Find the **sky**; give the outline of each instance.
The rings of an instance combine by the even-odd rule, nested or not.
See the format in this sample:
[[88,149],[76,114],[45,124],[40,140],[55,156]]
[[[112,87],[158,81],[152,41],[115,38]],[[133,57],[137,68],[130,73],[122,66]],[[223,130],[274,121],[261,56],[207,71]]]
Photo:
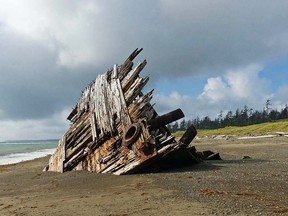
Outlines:
[[219,0],[183,0],[179,1],[165,0],[125,0],[121,1],[113,0],[108,1],[88,0],[8,0],[0,0],[0,140],[23,139],[41,139],[60,138],[70,126],[66,118],[80,96],[81,91],[86,85],[115,64],[121,64],[135,48],[143,48],[142,52],[134,61],[139,62],[146,58],[148,62],[141,76],[150,75],[150,80],[145,90],[155,89],[153,101],[157,113],[162,114],[178,108],[182,109],[187,119],[208,116],[212,118],[217,117],[221,110],[225,112],[246,106],[255,110],[262,110],[267,99],[271,100],[272,108],[280,110],[288,103],[288,1],[248,0],[237,1]]

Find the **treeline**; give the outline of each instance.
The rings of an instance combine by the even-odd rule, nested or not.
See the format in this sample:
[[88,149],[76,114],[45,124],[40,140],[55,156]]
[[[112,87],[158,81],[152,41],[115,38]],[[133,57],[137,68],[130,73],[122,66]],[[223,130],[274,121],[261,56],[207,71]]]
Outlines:
[[174,124],[169,124],[168,127],[172,133],[176,132],[178,130],[186,130],[189,126],[193,124],[197,129],[213,129],[222,128],[228,126],[244,126],[262,123],[284,119],[288,118],[288,108],[287,103],[284,108],[279,111],[271,108],[270,100],[267,100],[265,108],[261,111],[254,110],[245,105],[243,109],[236,109],[236,112],[228,111],[225,116],[221,110],[217,118],[212,119],[208,116],[201,118],[198,117],[194,119],[190,120],[183,120],[179,122],[175,122]]

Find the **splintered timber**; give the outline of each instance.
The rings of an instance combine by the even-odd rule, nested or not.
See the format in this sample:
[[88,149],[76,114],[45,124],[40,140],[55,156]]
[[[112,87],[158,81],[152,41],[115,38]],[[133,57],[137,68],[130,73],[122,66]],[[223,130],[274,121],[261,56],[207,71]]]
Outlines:
[[87,170],[91,172],[104,173],[112,173],[117,175],[136,172],[156,164],[166,166],[172,166],[198,162],[202,160],[199,153],[196,152],[195,148],[188,146],[197,133],[196,129],[192,125],[178,142],[165,125],[184,117],[183,112],[179,109],[173,111],[164,115],[159,116],[150,103],[152,96],[153,90],[145,94],[141,91],[150,78],[138,76],[148,62],[145,60],[134,67],[133,60],[143,49],[136,49],[127,59],[122,65],[116,65],[105,73],[100,75],[82,91],[81,97],[67,118],[71,123],[70,127],[60,140],[57,148],[55,152],[51,157],[45,171],[51,171],[64,172],[72,170]]

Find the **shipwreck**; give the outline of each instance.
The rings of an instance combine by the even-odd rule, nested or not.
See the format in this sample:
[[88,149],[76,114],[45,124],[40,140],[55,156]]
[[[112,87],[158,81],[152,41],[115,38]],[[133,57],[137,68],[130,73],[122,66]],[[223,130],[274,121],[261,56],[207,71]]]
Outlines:
[[72,170],[87,170],[91,172],[102,173],[112,173],[118,175],[138,172],[142,170],[156,165],[161,167],[178,166],[202,161],[203,157],[198,153],[194,147],[188,146],[197,134],[197,132],[193,125],[186,131],[182,137],[177,141],[165,125],[184,117],[183,112],[179,109],[173,111],[159,116],[150,102],[152,98],[153,90],[145,94],[142,91],[150,77],[139,77],[140,73],[147,63],[145,59],[134,67],[133,60],[143,49],[136,49],[127,59],[122,65],[116,65],[105,73],[100,75],[82,91],[81,97],[67,118],[71,123],[70,127],[59,141],[58,146],[55,152],[51,157],[45,170],[49,171],[66,172]]

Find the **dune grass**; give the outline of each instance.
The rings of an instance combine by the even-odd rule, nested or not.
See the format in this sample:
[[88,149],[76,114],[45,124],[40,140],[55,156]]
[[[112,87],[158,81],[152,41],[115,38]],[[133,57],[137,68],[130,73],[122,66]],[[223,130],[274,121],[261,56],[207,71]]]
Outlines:
[[[284,119],[286,120],[280,120],[275,122],[271,122],[240,127],[234,126],[217,129],[213,129],[197,130],[198,132],[198,136],[200,137],[216,135],[233,135],[244,136],[253,134],[254,135],[272,134],[276,132],[288,132],[288,119]],[[175,137],[180,137],[183,135],[184,131],[178,131],[174,133]]]

